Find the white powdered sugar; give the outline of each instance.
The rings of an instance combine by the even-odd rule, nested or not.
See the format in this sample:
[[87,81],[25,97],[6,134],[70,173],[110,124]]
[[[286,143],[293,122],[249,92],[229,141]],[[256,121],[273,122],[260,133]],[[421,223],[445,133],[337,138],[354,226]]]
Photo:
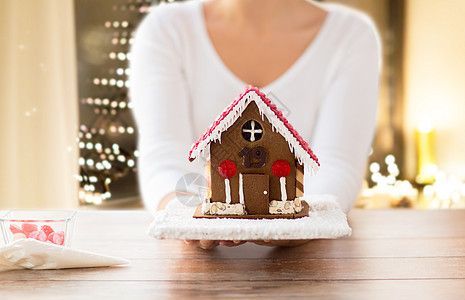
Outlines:
[[[153,220],[147,232],[150,236],[160,239],[185,239],[232,240],[264,240],[310,239],[329,238],[336,238],[350,236],[351,230],[348,224],[346,215],[341,209],[334,196],[330,195],[314,195],[305,199],[309,205],[309,217],[294,219],[240,219],[218,218],[193,218],[195,207],[185,207],[176,199],[170,202],[165,210],[156,212]],[[239,203],[233,206],[240,206]],[[279,200],[277,204],[283,202]]]

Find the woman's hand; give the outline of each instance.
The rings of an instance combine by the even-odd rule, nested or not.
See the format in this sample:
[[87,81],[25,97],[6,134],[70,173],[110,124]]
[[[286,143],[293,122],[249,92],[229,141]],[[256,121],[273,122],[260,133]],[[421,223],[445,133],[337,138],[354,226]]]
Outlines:
[[255,240],[251,241],[227,240],[220,240],[222,241],[214,240],[184,240],[186,244],[197,247],[207,250],[212,249],[219,245],[222,246],[232,247],[241,245],[247,242],[251,242],[258,245],[267,246],[293,247],[303,245],[309,242],[311,240]]
[[259,240],[255,241],[250,241],[258,245],[266,246],[270,246],[289,247],[293,247],[300,246],[306,244],[312,240]]
[[216,240],[184,240],[185,243],[189,245],[198,247],[203,249],[206,250],[212,249],[219,245],[223,246],[232,247],[241,245],[247,242],[248,241],[236,241],[238,240],[230,241],[224,240],[220,241]]

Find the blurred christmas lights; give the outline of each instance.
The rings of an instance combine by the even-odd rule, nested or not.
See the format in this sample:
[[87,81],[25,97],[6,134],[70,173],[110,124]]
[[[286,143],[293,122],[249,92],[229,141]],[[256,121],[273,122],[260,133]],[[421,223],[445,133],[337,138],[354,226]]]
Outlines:
[[400,173],[399,168],[393,155],[387,155],[385,161],[387,173],[383,174],[381,166],[378,162],[371,163],[369,167],[371,181],[375,184],[370,188],[366,185],[357,201],[356,206],[364,208],[373,208],[410,207],[425,209],[450,208],[465,208],[465,178],[460,178],[456,176],[448,176],[444,171],[440,171],[437,167],[432,170],[433,174],[433,178],[432,183],[421,187],[421,193],[407,180],[397,180]]

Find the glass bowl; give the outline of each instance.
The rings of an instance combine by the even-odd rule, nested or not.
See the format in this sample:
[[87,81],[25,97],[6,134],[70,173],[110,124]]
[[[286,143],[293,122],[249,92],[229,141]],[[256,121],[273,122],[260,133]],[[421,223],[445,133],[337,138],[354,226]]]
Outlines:
[[76,213],[76,211],[45,211],[12,210],[14,211],[9,211],[0,217],[0,224],[5,243],[8,244],[16,240],[24,238],[33,238],[40,241],[68,247],[71,245],[71,241]]

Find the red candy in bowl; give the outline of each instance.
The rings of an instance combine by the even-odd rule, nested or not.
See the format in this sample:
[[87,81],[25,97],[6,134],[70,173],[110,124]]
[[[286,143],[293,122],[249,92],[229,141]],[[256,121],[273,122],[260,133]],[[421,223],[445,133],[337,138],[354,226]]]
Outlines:
[[7,244],[19,239],[29,238],[43,242],[50,243],[57,245],[70,246],[76,212],[74,211],[26,211],[17,210],[5,213],[0,219],[0,224],[5,243]]

